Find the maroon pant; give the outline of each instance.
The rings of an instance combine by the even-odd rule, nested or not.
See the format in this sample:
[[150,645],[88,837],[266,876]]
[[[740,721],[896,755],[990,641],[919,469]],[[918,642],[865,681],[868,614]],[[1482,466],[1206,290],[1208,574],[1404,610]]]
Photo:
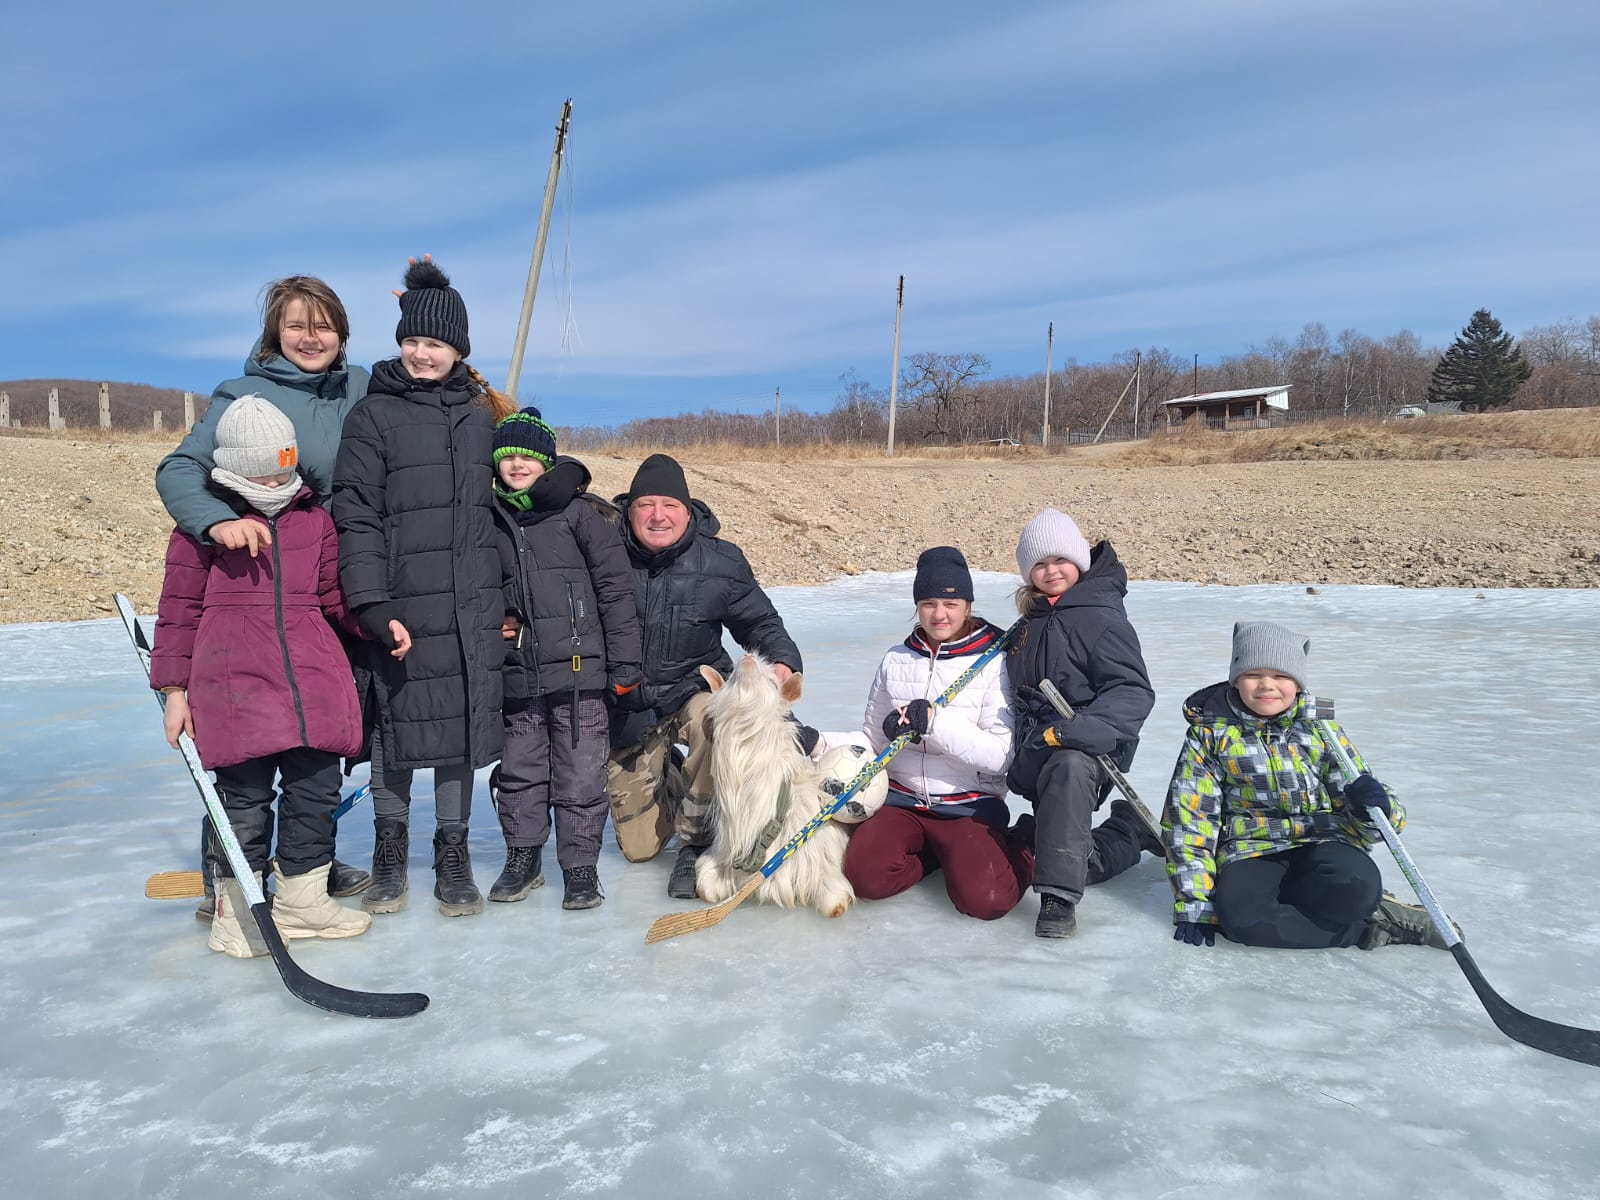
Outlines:
[[917,811],[886,805],[853,831],[844,860],[844,873],[860,898],[881,900],[910,888],[930,872],[943,868],[947,893],[958,912],[983,920],[995,920],[1012,911],[1032,881],[1032,858],[1025,849],[1006,844],[1005,831],[971,816],[935,817]]

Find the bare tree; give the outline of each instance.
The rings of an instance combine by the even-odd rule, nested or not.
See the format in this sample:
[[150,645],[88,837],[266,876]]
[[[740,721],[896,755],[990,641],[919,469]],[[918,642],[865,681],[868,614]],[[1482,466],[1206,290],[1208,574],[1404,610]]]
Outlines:
[[926,418],[922,438],[939,437],[949,440],[970,434],[973,415],[971,411],[977,399],[976,382],[990,370],[990,361],[986,356],[973,352],[950,354],[923,352],[910,357],[901,379],[901,389],[907,405]]

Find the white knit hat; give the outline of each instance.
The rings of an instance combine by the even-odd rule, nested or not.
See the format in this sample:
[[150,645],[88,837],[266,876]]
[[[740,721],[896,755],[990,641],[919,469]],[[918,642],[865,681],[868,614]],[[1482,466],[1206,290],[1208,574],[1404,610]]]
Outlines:
[[1026,525],[1019,539],[1016,555],[1020,575],[1024,582],[1028,581],[1033,567],[1046,558],[1059,557],[1070,560],[1082,574],[1089,570],[1091,553],[1089,544],[1072,518],[1052,508],[1046,508]]
[[237,398],[228,405],[216,425],[216,442],[213,459],[218,468],[244,478],[271,476],[295,469],[298,460],[296,434],[292,422],[284,413],[261,396],[251,394]]
[[1229,674],[1229,684],[1237,683],[1239,676],[1251,670],[1272,670],[1292,677],[1303,692],[1306,688],[1310,638],[1272,622],[1235,623]]

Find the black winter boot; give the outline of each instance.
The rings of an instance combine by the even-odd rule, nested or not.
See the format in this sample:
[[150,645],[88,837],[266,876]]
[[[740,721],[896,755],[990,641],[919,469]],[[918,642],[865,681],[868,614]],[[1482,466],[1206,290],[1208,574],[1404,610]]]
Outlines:
[[600,906],[603,899],[596,868],[591,866],[581,866],[564,870],[564,896],[561,907],[568,910],[586,909]]
[[484,910],[484,900],[473,879],[467,837],[468,827],[464,822],[439,824],[434,839],[434,867],[436,874],[435,896],[440,902],[440,912],[447,916],[477,915]]
[[331,864],[328,882],[329,895],[335,897],[350,897],[364,892],[370,885],[372,878],[370,873],[339,861],[335,859]]
[[543,885],[544,879],[541,870],[542,847],[508,847],[504,869],[492,886],[487,899],[496,902],[516,902],[525,899],[532,890]]
[[669,897],[680,899],[694,899],[696,895],[696,862],[705,847],[682,845],[679,849],[669,880],[667,890]]
[[1042,893],[1040,909],[1035,926],[1035,936],[1042,938],[1066,938],[1072,936],[1076,931],[1075,904],[1051,893]]
[[368,913],[389,913],[401,911],[407,906],[409,831],[407,822],[394,818],[376,817],[372,873],[369,887],[361,900],[361,908]]

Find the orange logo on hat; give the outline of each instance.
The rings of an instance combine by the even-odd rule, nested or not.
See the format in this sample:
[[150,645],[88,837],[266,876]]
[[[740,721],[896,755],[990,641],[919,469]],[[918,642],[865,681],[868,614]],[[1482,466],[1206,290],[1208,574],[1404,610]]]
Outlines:
[[287,470],[296,466],[297,460],[297,448],[294,444],[279,449],[278,454],[279,466],[281,470]]

